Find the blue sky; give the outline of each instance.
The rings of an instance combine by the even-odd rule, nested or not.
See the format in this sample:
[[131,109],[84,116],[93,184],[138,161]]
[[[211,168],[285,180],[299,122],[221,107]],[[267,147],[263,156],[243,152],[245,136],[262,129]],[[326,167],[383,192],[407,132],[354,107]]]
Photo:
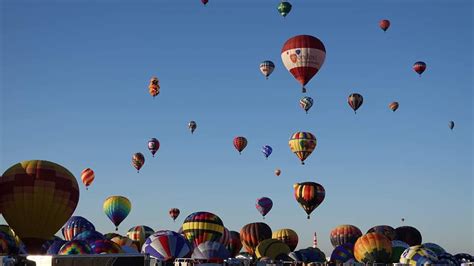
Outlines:
[[[273,230],[287,227],[296,230],[300,238],[299,248],[311,246],[313,231],[318,232],[320,248],[329,255],[332,249],[328,238],[331,228],[344,223],[354,224],[364,232],[378,224],[401,225],[401,218],[422,232],[424,242],[436,242],[451,252],[474,252],[472,125],[472,46],[472,1],[440,1],[292,1],[293,10],[285,19],[276,12],[277,1],[210,1],[206,8],[198,1],[16,1],[2,1],[1,116],[1,171],[22,160],[43,159],[63,164],[79,178],[82,169],[89,167],[96,171],[96,180],[87,192],[81,184],[80,202],[74,214],[88,217],[103,234],[115,228],[102,212],[102,203],[109,195],[124,195],[132,201],[132,212],[119,228],[122,234],[133,225],[144,224],[156,229],[177,229],[187,215],[204,209],[219,215],[228,229],[239,231],[244,224],[262,220],[254,206],[256,198],[266,196],[273,199],[274,207],[265,220]],[[279,51],[287,39],[300,33],[317,36],[326,45],[326,60],[320,71],[307,86],[309,95],[316,100],[308,116],[299,108],[300,86],[282,64]],[[309,220],[294,199],[292,184],[305,181],[316,181],[326,188],[326,198]],[[311,131],[318,138],[318,147],[302,167],[288,148],[288,139],[295,131]],[[364,97],[364,103],[355,116],[347,104],[347,95],[359,91]],[[153,74],[160,78],[161,93],[153,100],[147,90],[148,81]],[[129,160],[134,152],[144,152],[147,160],[138,175]],[[272,60],[277,67],[267,81],[257,67],[264,60]],[[239,135],[247,137],[249,143],[241,156],[233,149],[232,138]],[[152,137],[160,139],[161,147],[154,159],[147,150],[147,140]],[[410,68],[419,59],[429,66],[421,78]],[[172,207],[181,208],[181,215],[174,224],[166,212]],[[266,161],[259,148],[267,144],[273,146],[274,153]],[[386,33],[379,29],[378,22],[386,17],[393,24]],[[186,128],[189,120],[196,120],[198,128],[193,136]],[[387,108],[391,101],[400,101],[400,108],[394,114]],[[457,122],[453,132],[447,127],[450,120]],[[273,176],[274,168],[282,169],[282,176]]]

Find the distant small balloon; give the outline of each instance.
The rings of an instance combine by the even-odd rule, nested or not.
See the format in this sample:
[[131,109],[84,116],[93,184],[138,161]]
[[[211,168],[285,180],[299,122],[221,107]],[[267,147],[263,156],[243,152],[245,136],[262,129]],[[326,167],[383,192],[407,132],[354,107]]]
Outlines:
[[379,24],[380,27],[385,33],[387,30],[390,26],[390,21],[386,19],[384,19],[380,21]]
[[421,74],[425,71],[427,66],[425,65],[427,64],[421,61],[419,61],[417,62],[413,65],[413,70],[419,74],[421,77]]
[[308,112],[311,108],[313,106],[313,102],[314,102],[312,98],[306,96],[301,99],[299,103],[300,103],[301,108],[303,108],[304,109],[307,114]]
[[270,76],[273,71],[275,67],[274,63],[271,61],[267,61],[269,60],[262,62],[259,67],[262,73],[266,78],[267,80],[269,76]]
[[132,158],[132,165],[136,168],[138,173],[139,173],[139,171],[142,167],[144,165],[145,159],[144,155],[141,153],[135,153]]
[[150,81],[149,87],[148,85],[150,95],[153,96],[154,99],[160,92],[159,89],[160,91],[159,81],[157,77],[152,77]]
[[275,172],[275,173],[276,176],[280,176],[281,172],[281,170],[280,169],[276,169]]
[[245,137],[239,136],[234,138],[233,143],[234,147],[236,148],[240,155],[243,150],[244,150],[247,145],[247,139]]
[[81,173],[81,179],[83,183],[86,187],[86,190],[88,190],[88,186],[90,186],[94,180],[95,178],[95,174],[93,170],[89,168],[85,168]]
[[197,127],[197,123],[194,121],[190,121],[188,124],[188,128],[191,132],[193,134]]
[[262,147],[262,152],[264,155],[267,160],[269,156],[270,156],[272,152],[272,147],[268,145],[266,145]]
[[450,121],[448,127],[449,125],[449,127],[452,131],[455,125],[454,121]]
[[285,1],[283,2],[282,2],[278,5],[277,9],[281,16],[286,17],[288,15],[292,8],[292,6],[289,2]]
[[208,2],[208,0],[201,0],[201,1],[205,6]]
[[357,93],[352,93],[354,94],[349,95],[348,99],[348,103],[350,107],[354,110],[354,114],[360,108],[363,103],[363,96]]
[[148,148],[152,154],[153,158],[154,157],[157,151],[158,151],[160,147],[160,143],[157,138],[153,138],[148,141]]
[[389,108],[394,112],[398,109],[399,105],[399,103],[397,102],[393,102],[389,104]]

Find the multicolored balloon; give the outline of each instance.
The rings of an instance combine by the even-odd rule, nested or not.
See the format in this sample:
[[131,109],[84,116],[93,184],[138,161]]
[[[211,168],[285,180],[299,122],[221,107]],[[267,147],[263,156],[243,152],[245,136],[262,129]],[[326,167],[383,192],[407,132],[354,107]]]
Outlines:
[[397,102],[393,102],[389,104],[389,108],[394,112],[398,109],[399,105],[399,103]]
[[422,241],[422,236],[420,232],[415,228],[410,226],[402,226],[395,229],[396,233],[396,235],[395,240],[399,240],[404,242],[411,246],[421,245]]
[[197,127],[197,123],[194,121],[190,121],[188,124],[188,128],[191,132],[193,134]]
[[71,216],[67,222],[65,224],[61,231],[63,236],[66,241],[70,241],[74,239],[74,237],[82,232],[87,231],[94,231],[95,227],[90,221],[85,218],[81,216]]
[[[148,148],[150,151],[153,157],[154,157],[156,153],[159,149],[160,147],[160,143],[158,139],[154,138],[153,138],[148,141]],[[141,166],[137,166],[139,167],[136,166],[141,164],[139,163],[137,164],[132,162],[134,166],[138,171]],[[142,166],[144,162],[144,157],[143,159],[143,163],[141,163]],[[138,159],[140,159],[139,157]]]
[[230,253],[225,247],[225,246],[220,243],[216,241],[207,241],[200,244],[196,247],[195,247],[193,252],[191,256],[194,259],[200,259],[211,260],[208,262],[214,262],[216,263],[223,262],[223,260],[228,258],[230,257]]
[[280,176],[281,174],[281,170],[280,169],[276,169],[275,172],[274,172],[276,176]]
[[110,196],[104,201],[103,206],[103,211],[112,222],[115,226],[115,230],[118,231],[118,227],[123,220],[127,217],[131,210],[131,202],[126,197],[120,196]]
[[427,66],[426,63],[425,63],[421,61],[417,61],[419,62],[415,62],[413,66],[413,70],[417,73],[418,73],[421,78],[421,74],[425,71]]
[[277,260],[283,257],[283,256],[287,256],[291,251],[288,245],[277,239],[266,239],[259,243],[255,251],[256,258],[259,259],[263,257],[267,257],[273,260]]
[[74,240],[80,240],[85,241],[90,244],[91,243],[97,240],[104,240],[105,238],[102,234],[94,230],[90,230],[92,231],[84,231],[76,235],[73,239]]
[[135,153],[132,157],[132,164],[137,171],[138,174],[139,172],[139,171],[142,167],[144,165],[145,159],[144,155],[141,153]]
[[289,2],[285,1],[283,1],[278,5],[277,9],[281,16],[286,17],[288,15],[292,8],[292,6]]
[[438,261],[436,254],[432,251],[428,249],[424,248],[420,245],[414,245],[416,246],[411,246],[404,251],[400,257],[400,261],[399,262],[404,264],[419,265],[436,264]]
[[272,152],[272,147],[268,145],[266,145],[262,147],[262,152],[264,155],[267,160],[269,156],[270,156]]
[[310,97],[306,96],[302,98],[299,103],[302,109],[303,108],[305,110],[306,114],[307,114],[309,110],[310,110],[313,105],[314,100]]
[[53,241],[53,242],[48,248],[46,252],[47,255],[57,255],[59,252],[62,246],[67,243],[67,241],[60,239]]
[[392,249],[391,262],[393,263],[397,263],[400,261],[400,257],[401,255],[409,246],[408,244],[402,241],[397,240],[393,240],[392,243]]
[[305,85],[316,75],[323,64],[326,56],[326,51],[323,43],[316,37],[308,35],[299,35],[293,37],[286,41],[281,51],[281,56],[283,63],[287,69],[302,86],[302,92],[305,93],[306,91]]
[[208,2],[208,0],[201,0],[202,4],[206,5]]
[[273,203],[271,199],[267,197],[263,197],[257,199],[255,207],[259,211],[263,218],[264,219],[266,214],[272,209],[273,205]]
[[52,162],[41,160],[32,160],[19,163],[12,166],[4,172],[0,179],[0,209],[5,220],[21,239],[28,249],[29,254],[39,254],[43,243],[49,240],[71,216],[77,205],[79,198],[79,188],[76,179],[72,173],[60,165]]
[[245,137],[239,136],[234,138],[233,143],[234,147],[236,148],[240,155],[243,150],[244,150],[247,145],[247,139]]
[[189,215],[185,220],[182,227],[183,228],[183,232],[188,241],[195,247],[204,242],[209,241],[219,241],[219,240],[224,232],[224,228],[222,220],[216,215],[212,213],[208,212],[196,212]]
[[83,183],[86,187],[86,190],[88,190],[88,186],[90,186],[94,180],[95,178],[95,174],[93,170],[89,168],[85,168],[81,173],[81,179]]
[[90,246],[93,253],[96,254],[116,254],[123,253],[121,247],[117,244],[110,240],[104,239],[99,239],[101,240],[97,240],[90,242]]
[[449,121],[448,125],[451,130],[453,130],[453,129],[455,125],[454,121]]
[[259,222],[251,223],[246,225],[241,229],[240,233],[240,237],[243,245],[247,252],[251,254],[255,254],[255,250],[259,243],[266,239],[270,239],[272,236],[272,231],[270,227],[265,223]]
[[242,243],[241,241],[239,232],[234,231],[230,231],[230,237],[229,242],[226,246],[226,247],[229,251],[230,252],[232,257],[234,257],[239,253],[242,248]]
[[76,255],[93,254],[92,250],[90,246],[87,242],[79,240],[71,240],[73,241],[66,242],[60,249],[58,253],[58,255]]
[[332,253],[330,259],[330,261],[338,264],[341,263],[345,263],[349,260],[354,259],[354,244],[350,243],[345,243],[347,244],[340,245],[336,247],[335,248]]
[[309,155],[313,152],[317,145],[317,140],[315,136],[311,133],[309,132],[296,132],[290,137],[289,144],[290,149],[300,160],[302,165],[303,164],[304,166],[304,162]]
[[310,219],[310,215],[323,201],[325,197],[325,190],[323,186],[317,183],[311,182],[305,182],[301,183],[297,183],[293,185],[294,189],[294,194],[295,198],[307,214],[307,218]]
[[180,234],[172,231],[166,230],[161,230],[154,233],[149,237],[145,241],[142,248],[142,253],[147,253],[152,257],[157,259],[161,261],[173,261],[177,258],[188,258],[193,250],[191,244],[187,240],[187,239]]
[[356,114],[356,111],[360,108],[363,103],[363,96],[357,93],[352,93],[354,94],[349,95],[348,99],[348,103],[351,108],[353,109],[355,114]]
[[384,19],[380,21],[379,24],[380,27],[385,33],[387,30],[390,26],[390,21],[386,19]]
[[148,87],[150,95],[154,98],[160,93],[160,88],[159,81],[157,77],[152,77],[151,79]]
[[154,230],[150,227],[143,225],[138,225],[140,226],[135,226],[129,229],[127,233],[127,237],[134,241],[138,243],[138,245],[139,251],[142,247],[142,246],[148,237],[150,237],[154,232]]
[[293,230],[292,229],[284,228],[285,229],[280,229],[272,233],[272,238],[275,239],[279,240],[286,244],[291,249],[289,250],[294,251],[296,249],[298,242],[298,237],[297,233]]
[[262,61],[264,62],[260,63],[260,67],[259,65],[260,70],[262,73],[266,78],[267,80],[269,76],[270,76],[273,71],[275,67],[274,63],[271,61]]
[[366,232],[369,233],[373,233],[371,232],[379,233],[387,237],[390,241],[394,240],[396,236],[396,232],[394,228],[388,225],[378,225],[371,228]]
[[227,246],[229,244],[230,238],[230,232],[225,226],[224,229],[223,233],[221,237],[218,241],[220,243],[224,245],[225,246]]
[[376,233],[368,233],[358,238],[354,246],[354,255],[357,261],[365,263],[390,263],[391,259],[392,249],[392,244],[390,240],[382,234]]
[[136,241],[134,241],[128,237],[122,236],[117,236],[110,239],[110,240],[118,245],[123,248],[125,246],[130,248],[134,250],[138,253],[139,251],[139,243]]
[[169,210],[169,214],[170,216],[173,220],[174,221],[176,220],[180,213],[180,210],[177,208],[172,208]]
[[335,247],[348,243],[355,244],[358,238],[362,236],[362,233],[360,229],[353,225],[350,225],[346,224],[344,225],[340,225],[332,229],[330,233],[330,239],[333,246],[334,247]]

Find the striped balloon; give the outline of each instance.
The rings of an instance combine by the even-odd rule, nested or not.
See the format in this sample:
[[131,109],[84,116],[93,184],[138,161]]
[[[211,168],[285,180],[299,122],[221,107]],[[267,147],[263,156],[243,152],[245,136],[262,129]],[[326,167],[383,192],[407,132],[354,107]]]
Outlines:
[[417,73],[418,73],[421,78],[421,74],[425,71],[427,66],[425,65],[427,64],[421,61],[417,61],[419,62],[415,62],[413,66],[413,70]]
[[287,69],[303,87],[301,92],[305,93],[306,91],[305,86],[319,70],[325,61],[326,52],[324,44],[316,37],[308,35],[300,35],[289,38],[283,46],[281,52],[281,56],[283,63]]
[[229,244],[230,238],[230,231],[225,227],[224,226],[224,230],[222,235],[218,242],[224,245],[225,246],[227,246]]
[[432,251],[428,249],[424,248],[420,245],[416,245],[408,248],[404,251],[400,257],[400,263],[406,264],[417,265],[432,264],[436,264],[438,261],[437,255]]
[[259,259],[263,257],[267,257],[273,260],[283,259],[283,255],[284,256],[288,255],[291,251],[288,245],[277,239],[266,239],[259,243],[256,249],[255,256],[256,254],[257,259]]
[[140,168],[141,169],[145,162],[145,158],[143,154],[141,153],[135,153],[132,157],[132,164],[137,171],[138,174],[139,172]]
[[268,78],[271,74],[273,71],[275,67],[274,63],[271,61],[264,61],[259,65],[260,70],[264,76],[265,76],[267,80]]
[[355,114],[356,114],[356,112],[360,107],[363,103],[363,96],[357,93],[352,93],[354,94],[349,95],[348,99],[348,103],[351,108],[353,109]]
[[230,238],[228,243],[226,246],[226,247],[230,252],[232,257],[234,257],[239,253],[242,248],[242,243],[241,241],[239,232],[234,231],[230,231]]
[[311,182],[305,182],[301,183],[294,184],[294,194],[295,198],[307,214],[307,218],[310,219],[310,215],[323,201],[325,197],[325,191],[324,187],[317,183]]
[[239,136],[234,138],[233,143],[234,147],[236,148],[240,155],[243,150],[244,150],[247,145],[247,139],[245,137]]
[[58,255],[78,255],[89,254],[93,254],[92,250],[89,244],[88,245],[85,241],[77,240],[71,240],[73,241],[66,242],[60,249],[58,253]]
[[365,263],[388,263],[391,261],[392,245],[391,241],[383,235],[378,233],[368,233],[358,238],[354,246],[354,255],[357,261]]
[[251,223],[246,225],[241,229],[240,234],[241,241],[243,245],[247,252],[251,254],[255,254],[255,250],[259,243],[266,239],[270,239],[272,236],[272,231],[270,227],[266,224],[261,222],[257,222],[255,223]]
[[188,241],[195,247],[204,242],[209,241],[219,241],[219,240],[224,232],[224,228],[222,220],[216,215],[212,213],[208,212],[196,212],[189,215],[185,220],[183,224],[183,231]]
[[259,211],[263,218],[264,219],[266,214],[272,209],[273,205],[273,203],[271,199],[267,197],[261,197],[263,198],[258,198],[255,205],[257,210]]
[[89,221],[85,218],[81,216],[72,216],[66,223],[62,229],[61,231],[62,231],[63,236],[66,241],[70,241],[74,239],[74,237],[82,232],[87,231],[93,231],[95,230],[95,226]]
[[302,108],[303,108],[307,114],[309,110],[310,110],[313,105],[314,101],[311,97],[306,97],[308,96],[301,98],[299,103],[301,107]]
[[340,263],[344,263],[351,259],[354,259],[354,244],[350,243],[347,243],[336,247],[335,248],[332,253],[330,259],[331,262],[339,264]]
[[277,239],[288,245],[291,251],[293,251],[296,249],[298,242],[298,237],[297,233],[293,230],[292,229],[284,228],[273,232],[272,237],[273,239]]
[[340,225],[332,229],[330,233],[330,240],[334,248],[335,247],[348,243],[355,244],[358,238],[362,236],[362,233],[360,229],[353,225],[349,225],[345,224],[346,225]]
[[127,237],[134,241],[138,242],[139,246],[138,247],[140,250],[142,246],[146,239],[154,233],[153,229],[147,226],[143,225],[138,225],[140,226],[135,226],[129,229],[127,233]]
[[116,227],[115,229],[117,232],[119,224],[127,217],[131,210],[131,203],[126,197],[120,196],[110,196],[104,201],[103,206],[103,210],[104,212]]
[[81,173],[81,179],[83,183],[86,187],[86,190],[88,190],[88,186],[90,186],[94,180],[95,179],[95,175],[93,170],[89,168],[85,168]]
[[389,108],[394,112],[398,109],[399,105],[399,103],[397,102],[393,102],[389,104]]
[[115,243],[121,247],[126,246],[131,248],[138,252],[139,250],[139,243],[135,241],[134,241],[128,237],[122,236],[116,236],[111,239],[111,241]]
[[192,251],[192,247],[190,243],[180,234],[172,231],[166,230],[161,230],[156,232],[149,237],[147,239],[143,245],[142,249],[142,253],[148,254],[152,257],[157,259],[161,261],[173,261],[177,258],[185,258],[189,257]]
[[90,245],[91,249],[94,254],[116,254],[123,253],[121,247],[117,244],[111,241],[112,240],[103,239],[99,239],[101,240],[96,240],[90,243]]
[[396,235],[396,232],[394,228],[388,225],[378,225],[371,228],[367,231],[367,233],[376,232],[374,233],[379,233],[388,237],[391,241],[395,239]]
[[196,247],[195,248],[191,256],[192,258],[197,259],[202,259],[210,261],[208,262],[222,263],[224,259],[226,259],[230,257],[230,253],[229,252],[225,247],[225,246],[220,243],[216,241],[207,241],[200,244]]
[[311,133],[309,132],[295,132],[290,138],[289,142],[289,146],[291,150],[300,160],[303,165],[306,158],[313,152],[317,145],[317,140],[315,136]]

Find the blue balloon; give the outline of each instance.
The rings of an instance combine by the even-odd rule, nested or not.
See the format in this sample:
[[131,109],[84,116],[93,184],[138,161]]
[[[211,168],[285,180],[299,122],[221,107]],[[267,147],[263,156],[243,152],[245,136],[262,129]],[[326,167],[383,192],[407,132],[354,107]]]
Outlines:
[[46,252],[47,255],[57,255],[62,246],[67,242],[67,241],[60,239],[54,241],[53,242],[49,247]]
[[262,147],[262,152],[267,159],[271,154],[272,152],[272,148],[270,146],[266,145]]

